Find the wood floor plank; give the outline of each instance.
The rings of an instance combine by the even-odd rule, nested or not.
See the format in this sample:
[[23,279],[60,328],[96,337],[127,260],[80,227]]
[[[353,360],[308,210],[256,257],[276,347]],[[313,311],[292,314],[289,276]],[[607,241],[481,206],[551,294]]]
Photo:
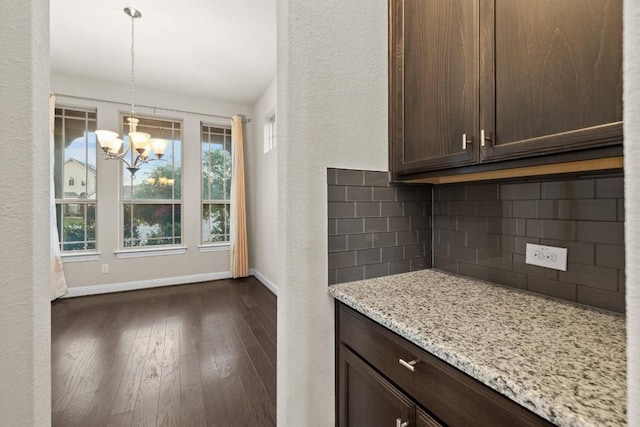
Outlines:
[[268,359],[265,353],[255,338],[247,324],[239,320],[234,325],[235,330],[242,342],[252,365],[245,367],[242,371],[247,375],[255,373],[256,377],[249,377],[243,382],[252,395],[257,394],[260,386],[274,402],[276,397],[276,372],[275,368]]
[[219,373],[219,368],[215,359],[212,342],[207,341],[200,341],[196,343],[198,350],[198,356],[200,371],[201,385],[207,425],[213,425],[217,423],[223,423],[229,421],[229,414],[223,394],[223,385]]
[[166,321],[162,320],[155,323],[152,327],[151,333],[143,368],[142,381],[149,379],[160,378],[163,362],[162,364],[165,344],[166,326]]
[[180,319],[176,316],[167,318],[166,324],[165,341],[162,363],[163,366],[179,365],[180,359]]
[[61,300],[52,303],[52,425],[100,427],[111,426],[275,426],[276,297],[254,278],[244,278]]
[[157,377],[147,379],[141,382],[138,392],[136,400],[133,418],[133,426],[148,427],[154,427],[157,425],[159,402],[161,381],[161,377]]
[[129,411],[124,413],[112,415],[109,419],[107,423],[106,427],[128,427],[132,426],[134,411]]
[[249,402],[243,388],[240,377],[236,371],[234,366],[231,373],[220,380],[223,388],[225,401],[230,415],[229,424],[231,426],[243,427],[256,425],[255,416],[250,411]]
[[180,380],[180,367],[179,364],[163,366],[157,421],[157,426],[168,427],[175,427],[180,426],[181,421]]
[[139,388],[143,373],[142,367],[144,362],[150,340],[150,336],[142,336],[135,339],[133,350],[130,355],[125,370],[112,410],[112,414],[127,412],[134,409]]
[[85,427],[84,418],[86,413],[95,393],[92,392],[74,395],[64,411],[55,413],[56,417],[52,417],[52,426],[55,427],[59,426],[62,427]]
[[129,355],[116,355],[110,369],[106,371],[97,389],[86,415],[85,422],[85,426],[103,426],[108,424],[113,404],[117,395],[122,378],[126,368]]
[[84,379],[85,372],[89,369],[93,359],[96,355],[94,349],[97,339],[92,339],[83,349],[74,362],[71,368],[62,376],[53,376],[52,381],[52,412],[64,411],[76,392],[81,383]]
[[206,425],[205,411],[201,385],[199,383],[195,384],[181,385],[180,394],[181,426],[201,427]]

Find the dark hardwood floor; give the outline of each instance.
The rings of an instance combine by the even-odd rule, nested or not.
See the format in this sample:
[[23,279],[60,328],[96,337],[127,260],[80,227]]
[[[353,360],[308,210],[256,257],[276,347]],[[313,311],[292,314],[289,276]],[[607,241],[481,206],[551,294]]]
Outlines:
[[274,426],[276,401],[276,297],[252,276],[246,279],[227,280],[61,300],[52,303],[52,426]]

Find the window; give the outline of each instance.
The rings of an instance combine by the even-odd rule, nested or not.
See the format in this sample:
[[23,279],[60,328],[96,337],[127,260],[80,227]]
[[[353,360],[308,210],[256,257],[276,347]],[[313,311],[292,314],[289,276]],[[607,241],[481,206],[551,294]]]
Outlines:
[[230,231],[230,203],[231,181],[231,128],[204,124],[201,127],[202,179],[202,243],[228,242]]
[[[55,111],[54,136],[54,186],[57,226],[61,252],[95,250],[96,246],[95,228],[96,224],[95,212],[96,204],[96,140],[94,132],[96,128],[96,111],[75,108],[57,107]],[[76,177],[82,177],[82,182],[89,184],[76,187]]]
[[264,153],[268,152],[274,148],[276,144],[276,118],[275,114],[270,117],[266,119],[264,129]]
[[[126,168],[122,167],[123,179],[123,248],[132,247],[182,244],[181,225],[182,204],[181,193],[181,137],[182,124],[178,121],[140,117],[137,131],[151,134],[155,138],[163,138],[169,141],[166,151],[161,160],[151,161],[141,166],[134,178]],[[123,117],[123,131],[125,146],[129,143],[127,117]],[[133,153],[128,153],[130,163],[134,157]]]

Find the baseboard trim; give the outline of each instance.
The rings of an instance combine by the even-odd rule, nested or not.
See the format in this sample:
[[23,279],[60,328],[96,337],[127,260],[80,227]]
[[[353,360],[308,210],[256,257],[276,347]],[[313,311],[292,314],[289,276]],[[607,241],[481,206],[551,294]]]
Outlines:
[[249,273],[254,276],[268,288],[273,294],[277,296],[278,294],[278,286],[272,281],[265,276],[260,272],[257,270],[253,268],[249,270]]
[[231,271],[210,273],[185,276],[174,277],[146,280],[99,285],[90,286],[74,287],[68,288],[68,293],[61,298],[69,298],[110,293],[169,286],[232,278]]

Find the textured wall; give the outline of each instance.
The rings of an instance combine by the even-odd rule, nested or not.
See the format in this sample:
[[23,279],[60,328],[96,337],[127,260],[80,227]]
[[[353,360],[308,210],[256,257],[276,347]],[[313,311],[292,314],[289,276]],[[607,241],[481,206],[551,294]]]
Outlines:
[[2,2],[0,18],[0,123],[3,153],[0,157],[0,198],[2,205],[2,220],[0,224],[0,262],[2,269],[0,280],[0,424],[8,426],[49,426],[51,418],[50,409],[50,357],[49,186],[49,29],[48,2],[43,0],[24,1],[8,0]]
[[387,172],[368,171],[330,168],[327,172],[328,192],[328,218],[329,284],[340,283],[407,272],[431,267],[431,186],[389,185]]
[[633,0],[624,0],[624,93],[625,175],[626,222],[625,226],[626,252],[627,295],[626,299],[627,315],[628,405],[627,412],[629,426],[640,425],[640,233],[640,167],[640,147],[637,143],[637,137],[640,133],[640,28],[637,24],[640,20],[640,2]]
[[387,2],[383,0],[328,1],[306,0],[278,0],[278,7],[278,150],[279,260],[278,283],[278,353],[277,409],[279,426],[334,426],[334,337],[333,300],[327,295],[327,190],[326,171],[327,167],[379,170],[387,170]]
[[[502,183],[455,185],[434,187],[434,263],[437,268],[571,301],[624,313],[624,211],[623,176],[619,175],[602,177],[586,177],[578,179],[511,181]],[[568,264],[566,272],[525,264],[526,243],[541,244],[568,248]]]
[[278,244],[278,205],[277,172],[278,168],[277,159],[277,146],[268,153],[264,153],[264,125],[267,118],[274,113],[277,99],[276,94],[276,83],[275,78],[253,108],[251,127],[253,128],[253,136],[251,140],[246,141],[247,181],[249,228],[249,258],[250,266],[261,279],[277,286]]

